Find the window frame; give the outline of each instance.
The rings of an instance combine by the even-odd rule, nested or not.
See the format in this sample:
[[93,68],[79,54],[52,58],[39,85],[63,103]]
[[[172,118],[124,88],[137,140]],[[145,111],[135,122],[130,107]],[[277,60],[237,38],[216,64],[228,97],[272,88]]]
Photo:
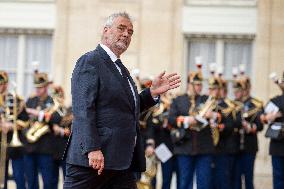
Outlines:
[[[25,64],[26,66],[26,50],[27,36],[37,36],[35,35],[44,36],[50,36],[51,38],[51,56],[50,69],[48,73],[49,74],[51,74],[53,69],[52,55],[53,51],[52,52],[53,44],[53,30],[37,29],[26,29],[6,28],[0,28],[0,35],[6,36],[9,35],[13,35],[17,37],[18,38],[17,51],[17,64],[16,69],[5,69],[9,75],[9,73],[15,74],[16,83],[17,87],[17,93],[25,98],[26,98],[31,94],[25,94],[25,90],[26,84],[25,86],[26,75],[32,73],[32,71],[26,69]],[[11,87],[11,83],[9,83],[9,87]]]
[[256,7],[258,3],[258,0],[185,0],[185,5],[192,6],[209,6],[207,5],[214,6],[232,6],[237,7],[235,6],[244,7]]
[[[187,76],[189,71],[191,71],[190,69],[190,44],[191,42],[206,41],[215,42],[215,58],[217,66],[222,66],[224,70],[225,68],[225,43],[228,42],[246,42],[244,43],[250,42],[251,44],[251,58],[250,67],[251,73],[249,74],[253,75],[254,60],[255,42],[255,36],[253,35],[215,35],[195,34],[191,34],[186,36],[186,49],[187,47],[186,54],[187,52],[186,59],[186,64],[185,68],[186,72],[185,75]],[[234,77],[228,78],[224,76],[228,83],[228,87],[232,84],[233,78]],[[206,89],[207,84],[204,84],[203,91],[206,95],[207,91]],[[228,90],[228,96],[232,98],[232,93]],[[204,77],[204,81],[207,82],[209,77]],[[193,70],[192,71],[197,71],[195,70],[197,69]],[[225,74],[225,69],[224,72]],[[205,75],[207,74],[202,74]]]

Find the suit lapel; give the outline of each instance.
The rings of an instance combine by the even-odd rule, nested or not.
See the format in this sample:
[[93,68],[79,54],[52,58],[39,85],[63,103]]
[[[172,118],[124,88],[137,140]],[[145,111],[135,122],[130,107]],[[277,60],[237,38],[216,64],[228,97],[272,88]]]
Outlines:
[[[112,61],[107,53],[98,45],[96,49],[97,51],[98,49],[99,53],[105,60],[104,62],[107,67],[113,74],[119,82],[121,85],[126,95],[128,100],[128,104],[130,109],[133,110],[135,105],[134,106],[134,101],[133,96],[131,91],[127,85],[129,85],[123,78],[120,74],[114,63]],[[129,80],[132,80],[132,78],[130,77],[131,79]]]

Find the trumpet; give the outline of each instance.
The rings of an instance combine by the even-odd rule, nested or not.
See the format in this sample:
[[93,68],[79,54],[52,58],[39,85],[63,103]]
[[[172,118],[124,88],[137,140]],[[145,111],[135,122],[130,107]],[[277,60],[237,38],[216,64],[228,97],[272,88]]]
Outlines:
[[44,119],[42,120],[35,121],[33,125],[28,129],[25,135],[28,141],[28,142],[33,143],[37,142],[40,138],[49,132],[50,132],[50,129],[48,123],[52,114],[59,110],[60,106],[60,104],[54,97],[53,100],[54,104],[50,107],[46,108],[44,111]]

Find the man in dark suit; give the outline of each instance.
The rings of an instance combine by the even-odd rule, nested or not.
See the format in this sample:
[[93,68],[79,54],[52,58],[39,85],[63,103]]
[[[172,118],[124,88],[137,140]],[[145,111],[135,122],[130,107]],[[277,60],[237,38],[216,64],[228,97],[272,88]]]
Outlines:
[[66,153],[66,159],[67,165],[64,186],[65,189],[75,188],[80,189],[122,188],[131,189],[136,188],[135,180],[133,171],[145,171],[145,162],[144,149],[141,140],[138,125],[138,118],[140,112],[154,105],[158,100],[159,95],[180,85],[180,77],[175,74],[165,75],[165,72],[161,73],[153,82],[151,87],[138,94],[136,87],[128,71],[120,61],[120,56],[129,46],[133,32],[133,26],[130,18],[127,13],[118,13],[110,15],[107,20],[103,30],[102,41],[95,50],[87,53],[79,59],[73,72],[71,84],[72,102],[74,117],[72,128],[72,133],[67,146]]

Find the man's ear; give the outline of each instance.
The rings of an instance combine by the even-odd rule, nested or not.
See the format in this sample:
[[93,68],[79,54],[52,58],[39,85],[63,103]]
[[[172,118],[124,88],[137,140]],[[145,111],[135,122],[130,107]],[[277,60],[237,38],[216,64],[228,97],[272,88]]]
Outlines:
[[103,33],[106,33],[108,30],[110,28],[105,26],[103,30]]

